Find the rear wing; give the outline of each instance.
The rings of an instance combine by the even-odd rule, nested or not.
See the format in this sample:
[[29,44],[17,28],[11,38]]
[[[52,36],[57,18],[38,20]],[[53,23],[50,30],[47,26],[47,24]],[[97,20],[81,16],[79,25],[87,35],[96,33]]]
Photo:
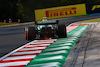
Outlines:
[[38,25],[45,25],[54,24],[58,24],[59,21],[57,20],[48,20],[46,21],[38,21],[36,22],[35,20],[35,24]]

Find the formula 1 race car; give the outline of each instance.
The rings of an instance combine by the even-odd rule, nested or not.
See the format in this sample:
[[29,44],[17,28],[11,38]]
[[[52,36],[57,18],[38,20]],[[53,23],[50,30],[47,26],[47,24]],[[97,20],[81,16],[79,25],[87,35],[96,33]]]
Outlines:
[[36,24],[28,27],[25,27],[25,39],[28,40],[40,39],[44,39],[55,38],[66,38],[67,37],[66,30],[66,26],[64,25],[58,25],[58,22],[60,21],[56,20],[41,20],[43,21],[38,21],[34,23]]

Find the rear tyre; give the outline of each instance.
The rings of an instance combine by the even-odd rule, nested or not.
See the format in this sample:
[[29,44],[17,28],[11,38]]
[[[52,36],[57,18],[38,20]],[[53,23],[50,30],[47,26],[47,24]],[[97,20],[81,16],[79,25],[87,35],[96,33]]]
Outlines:
[[36,32],[35,27],[25,27],[25,39],[28,40],[34,40],[36,37]]
[[67,36],[66,30],[66,26],[64,25],[59,25],[58,28],[58,38],[66,38]]

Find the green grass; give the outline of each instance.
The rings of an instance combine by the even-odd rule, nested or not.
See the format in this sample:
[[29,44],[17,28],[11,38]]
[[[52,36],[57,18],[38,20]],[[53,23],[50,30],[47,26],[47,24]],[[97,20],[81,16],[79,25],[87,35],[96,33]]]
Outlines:
[[0,22],[0,26],[7,26],[11,25],[20,24],[18,22],[10,23],[6,23]]
[[83,23],[88,22],[100,22],[100,18],[96,18],[98,19],[94,19],[82,21],[79,23],[82,23],[85,22]]

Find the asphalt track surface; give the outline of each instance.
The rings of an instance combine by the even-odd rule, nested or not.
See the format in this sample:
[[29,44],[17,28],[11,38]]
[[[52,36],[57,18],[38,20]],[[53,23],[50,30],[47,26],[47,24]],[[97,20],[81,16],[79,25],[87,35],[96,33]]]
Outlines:
[[[4,56],[5,55],[15,49],[29,42],[30,41],[25,40],[25,34],[24,30],[25,26],[28,26],[33,24],[32,22],[31,24],[27,24],[12,26],[4,27],[0,27],[0,57]],[[64,24],[68,25],[74,22],[76,22],[90,19],[100,18],[100,16],[83,16],[79,17],[67,18],[61,18],[60,21],[59,25],[60,23],[60,25]]]

